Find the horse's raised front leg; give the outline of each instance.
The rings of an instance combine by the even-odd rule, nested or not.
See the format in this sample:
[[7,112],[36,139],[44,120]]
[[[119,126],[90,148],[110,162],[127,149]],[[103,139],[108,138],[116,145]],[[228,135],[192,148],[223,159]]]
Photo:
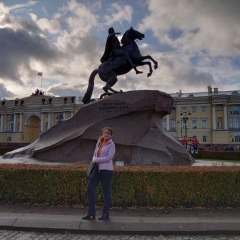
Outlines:
[[149,67],[149,74],[148,72],[147,77],[150,77],[151,76],[153,72],[151,62],[141,62],[137,65],[139,66],[148,65]]
[[142,62],[143,61],[147,59],[151,60],[154,64],[154,69],[156,70],[158,67],[158,62],[155,60],[149,55],[145,56],[143,56],[140,58]]
[[154,69],[156,70],[158,67],[158,62],[155,60],[149,55],[148,56],[147,55],[148,59],[152,60],[154,64]]

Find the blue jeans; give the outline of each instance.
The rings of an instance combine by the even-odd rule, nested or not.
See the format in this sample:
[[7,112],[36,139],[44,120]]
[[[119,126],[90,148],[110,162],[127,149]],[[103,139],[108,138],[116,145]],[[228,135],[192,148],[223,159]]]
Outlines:
[[104,198],[104,203],[102,215],[105,216],[109,215],[109,210],[111,206],[111,183],[113,171],[109,170],[100,170],[99,172],[98,170],[93,179],[89,179],[87,186],[88,207],[88,214],[90,215],[94,215],[95,217],[96,211],[96,207],[95,209],[96,201],[95,194],[95,190],[100,181],[101,181]]

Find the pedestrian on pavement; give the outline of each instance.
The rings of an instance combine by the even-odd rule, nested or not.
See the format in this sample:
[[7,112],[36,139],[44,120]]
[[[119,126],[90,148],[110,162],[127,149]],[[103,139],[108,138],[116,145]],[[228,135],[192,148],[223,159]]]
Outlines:
[[98,165],[98,170],[92,179],[90,177],[87,186],[88,207],[88,211],[86,216],[82,217],[82,219],[87,220],[95,219],[96,210],[95,195],[95,190],[100,181],[101,182],[104,198],[104,204],[102,214],[97,220],[107,220],[109,217],[109,212],[111,205],[111,183],[113,171],[113,158],[115,154],[115,145],[112,139],[113,130],[109,127],[106,127],[102,129],[103,134],[99,138],[97,142],[92,161]]

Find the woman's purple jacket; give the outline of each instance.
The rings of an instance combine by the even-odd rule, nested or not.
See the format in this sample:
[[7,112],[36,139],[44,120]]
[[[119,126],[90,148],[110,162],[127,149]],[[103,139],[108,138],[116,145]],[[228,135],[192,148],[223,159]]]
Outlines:
[[109,141],[103,146],[101,150],[100,157],[97,157],[97,153],[99,148],[101,144],[101,140],[97,140],[99,141],[97,142],[93,157],[93,161],[99,164],[98,165],[99,170],[113,170],[113,158],[115,154],[115,145],[111,138]]

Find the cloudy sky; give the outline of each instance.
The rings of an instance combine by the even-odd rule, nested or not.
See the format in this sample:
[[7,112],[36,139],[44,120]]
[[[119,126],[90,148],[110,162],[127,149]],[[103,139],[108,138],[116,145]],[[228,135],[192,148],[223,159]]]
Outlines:
[[[159,67],[150,78],[147,78],[148,66],[139,67],[144,73],[137,76],[133,70],[126,75],[119,77],[114,89],[126,91],[131,90],[154,89],[170,93],[179,91],[191,93],[192,92],[207,91],[207,86],[217,87],[221,90],[240,90],[240,0],[234,0],[81,0],[5,0],[0,2],[0,98],[12,99],[28,96],[38,88],[48,94],[53,94],[59,96],[83,96],[86,90],[89,76],[94,69],[98,68],[104,49],[108,28],[113,27],[122,34],[131,27],[145,34],[145,38],[137,43],[143,55],[150,55],[159,62]],[[104,84],[97,76],[95,82],[94,97],[98,97]],[[38,76],[38,72],[43,72],[43,78]]]

